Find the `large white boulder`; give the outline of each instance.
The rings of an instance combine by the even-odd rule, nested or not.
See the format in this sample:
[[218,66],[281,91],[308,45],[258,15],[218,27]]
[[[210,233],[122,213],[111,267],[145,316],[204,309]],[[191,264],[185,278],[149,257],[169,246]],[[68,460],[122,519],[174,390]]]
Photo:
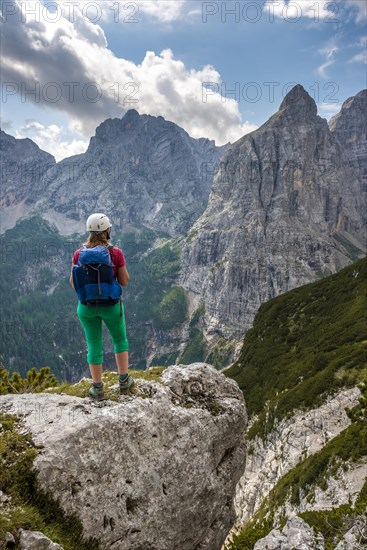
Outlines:
[[142,382],[137,384],[138,391],[145,396],[122,397],[119,402],[108,401],[103,408],[96,407],[87,399],[55,394],[32,394],[0,396],[0,409],[15,414],[22,415],[27,429],[31,431],[35,444],[44,446],[35,460],[40,486],[59,499],[62,507],[67,513],[76,513],[82,522],[85,535],[100,540],[102,549],[147,550],[219,550],[235,519],[233,502],[236,485],[244,470],[245,458],[243,435],[246,425],[246,414],[243,396],[236,383],[206,364],[196,363],[188,366],[180,365],[167,368],[162,377],[162,382]]

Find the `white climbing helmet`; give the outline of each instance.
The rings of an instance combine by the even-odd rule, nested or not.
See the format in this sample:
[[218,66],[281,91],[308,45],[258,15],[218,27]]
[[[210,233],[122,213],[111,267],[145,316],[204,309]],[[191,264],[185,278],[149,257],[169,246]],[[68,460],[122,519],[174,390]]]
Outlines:
[[99,213],[94,213],[88,217],[86,224],[86,227],[87,231],[94,232],[101,232],[106,230],[112,227],[112,225],[109,219],[105,214]]

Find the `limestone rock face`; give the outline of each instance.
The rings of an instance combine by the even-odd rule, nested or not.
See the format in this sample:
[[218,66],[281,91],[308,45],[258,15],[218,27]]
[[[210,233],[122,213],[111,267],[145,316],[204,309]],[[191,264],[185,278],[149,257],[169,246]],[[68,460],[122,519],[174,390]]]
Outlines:
[[[268,536],[256,542],[254,546],[254,550],[325,550],[324,539],[321,533],[315,534],[314,529],[299,517],[293,515],[287,522],[282,531],[275,529],[270,532]],[[335,550],[363,550],[365,546],[361,539],[364,538],[361,534],[366,525],[365,518],[360,518],[356,523],[343,537],[335,547]]]
[[1,233],[9,226],[14,225],[15,220],[23,216],[31,210],[37,200],[42,197],[47,187],[47,179],[46,175],[48,171],[52,172],[56,164],[54,157],[42,150],[30,139],[16,139],[0,129],[0,164],[1,186],[0,206],[2,211]]
[[358,519],[353,527],[344,535],[342,539],[335,548],[335,550],[364,550],[366,546],[366,528],[367,520],[365,516]]
[[341,145],[343,156],[346,162],[352,166],[354,170],[359,176],[361,187],[361,193],[367,193],[367,157],[366,153],[367,149],[367,90],[363,90],[355,96],[345,101],[340,112],[331,119],[329,123],[329,127],[332,133]]
[[[328,398],[320,407],[307,411],[296,411],[292,417],[279,422],[265,439],[258,437],[249,443],[252,449],[247,458],[245,471],[237,487],[235,502],[237,516],[239,524],[247,523],[251,517],[259,508],[264,499],[283,476],[295,467],[300,461],[322,449],[324,445],[350,425],[350,421],[345,411],[345,407],[352,408],[357,404],[361,391],[357,388],[343,390],[334,396]],[[312,505],[306,500],[307,494],[298,509],[294,509],[289,505],[286,511],[290,515],[308,510],[317,510],[330,509],[355,500],[363,485],[367,466],[363,464],[350,472],[341,472],[338,480],[329,480],[327,492],[316,489]]]
[[275,529],[270,532],[268,536],[256,542],[254,546],[254,550],[324,550],[324,544],[322,535],[316,535],[311,527],[299,517],[290,517],[281,532]]
[[41,532],[37,531],[22,530],[19,543],[21,549],[24,550],[64,550],[60,545],[53,542]]
[[235,518],[233,500],[236,485],[245,467],[243,435],[247,423],[243,396],[236,383],[206,364],[197,363],[187,366],[179,365],[168,368],[162,376],[163,384],[142,381],[138,383],[138,395],[130,397],[123,396],[119,402],[108,401],[104,407],[98,408],[86,399],[54,394],[37,394],[0,396],[1,409],[16,414],[23,414],[26,426],[31,432],[35,443],[45,446],[35,460],[41,486],[56,496],[67,513],[77,513],[82,522],[86,535],[100,539],[102,549],[120,550],[173,550],[219,550]]
[[26,198],[30,201],[34,202],[44,190],[38,184],[45,172],[55,166],[55,160],[53,156],[42,150],[30,139],[16,139],[0,129],[0,166],[2,182],[1,197],[1,204],[2,208],[9,206],[14,202],[19,202]]
[[[122,119],[108,119],[98,127],[85,154],[73,156],[58,163],[43,176],[39,175],[39,187],[43,189],[43,198],[31,208],[57,224],[62,233],[84,232],[85,221],[89,214],[95,210],[108,212],[115,228],[143,226],[166,232],[171,236],[184,233],[196,220],[206,207],[214,173],[225,147],[216,147],[214,142],[207,139],[193,139],[179,126],[160,117],[141,115],[133,109],[128,111]],[[33,184],[27,188],[28,195],[33,195]]]
[[358,151],[358,163],[367,158],[367,141],[358,137],[362,130],[363,122],[352,132],[354,121],[360,112],[359,99],[349,108],[344,107],[340,116],[330,130],[326,121],[318,116],[315,102],[301,86],[296,86],[285,98],[278,112],[257,130],[243,137],[230,147],[223,157],[215,177],[207,208],[194,225],[183,252],[181,283],[190,294],[192,303],[196,305],[203,299],[206,311],[206,336],[209,341],[218,335],[239,340],[252,324],[254,316],[260,304],[286,291],[315,280],[321,276],[333,273],[365,253],[367,244],[367,193],[362,184],[361,169],[347,159],[355,154],[352,145],[347,147],[341,137],[351,132]]

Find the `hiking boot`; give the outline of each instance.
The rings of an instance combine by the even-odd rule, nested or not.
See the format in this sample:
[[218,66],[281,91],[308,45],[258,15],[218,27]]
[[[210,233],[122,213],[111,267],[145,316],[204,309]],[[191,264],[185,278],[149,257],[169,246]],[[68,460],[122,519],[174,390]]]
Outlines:
[[130,388],[134,385],[135,382],[132,376],[128,375],[127,379],[123,382],[119,381],[119,386],[120,394],[122,395],[128,393]]
[[101,401],[105,399],[103,388],[103,385],[101,388],[97,388],[93,383],[89,389],[89,395],[93,400],[97,401]]

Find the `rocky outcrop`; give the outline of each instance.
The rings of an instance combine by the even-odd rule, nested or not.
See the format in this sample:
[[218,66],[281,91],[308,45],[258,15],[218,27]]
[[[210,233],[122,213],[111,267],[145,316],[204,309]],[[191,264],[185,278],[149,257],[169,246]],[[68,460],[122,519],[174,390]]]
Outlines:
[[256,542],[253,550],[324,550],[324,545],[323,536],[320,534],[317,535],[311,527],[299,517],[291,517],[288,520],[282,531],[275,529],[270,532],[268,536]]
[[[32,206],[32,211],[40,213],[49,220],[57,224],[63,234],[70,234],[75,231],[84,232],[85,220],[90,213],[96,210],[108,212],[115,228],[137,227],[144,226],[176,236],[185,232],[205,209],[212,183],[213,176],[225,147],[216,147],[214,142],[207,139],[193,139],[183,129],[159,116],[141,115],[133,109],[127,112],[122,119],[108,119],[98,127],[85,154],[74,156],[60,162],[44,175],[40,171],[38,186],[42,190],[42,199]],[[40,195],[34,193],[34,182],[25,190],[33,203]],[[18,144],[19,140],[8,137]],[[19,201],[17,195],[13,202]]]
[[367,459],[355,464],[346,462],[340,467],[335,476],[328,476],[326,480],[326,490],[316,486],[312,488],[312,500],[309,494],[303,494],[299,506],[293,506],[288,503],[285,507],[287,514],[300,513],[307,511],[316,511],[331,510],[342,505],[354,505],[362,489],[367,477]]
[[21,529],[19,545],[22,550],[64,550],[60,545],[53,542],[47,537],[42,533],[38,531],[22,530]]
[[343,537],[340,541],[335,548],[335,550],[365,550],[367,542],[367,517],[365,516],[357,519],[354,524]]
[[[342,391],[326,400],[324,404],[317,408],[306,412],[296,411],[291,417],[281,421],[264,440],[257,436],[254,441],[248,442],[248,453],[245,471],[237,487],[235,505],[239,524],[247,523],[251,517],[260,507],[264,499],[280,479],[297,465],[300,461],[322,449],[324,445],[350,425],[350,421],[345,412],[346,407],[351,408],[357,404],[360,393],[358,387]],[[291,507],[286,511],[289,515],[307,510],[328,509],[351,501],[360,491],[364,481],[366,467],[362,466],[358,476],[353,469],[349,482],[347,474],[336,482],[330,481],[328,490],[325,492],[317,487],[312,505],[305,498],[305,502],[296,510]]]
[[246,416],[243,396],[236,384],[206,364],[197,363],[187,366],[180,365],[168,368],[162,376],[162,383],[138,381],[136,395],[120,397],[120,402],[107,401],[104,407],[98,408],[85,399],[65,395],[41,394],[0,396],[1,410],[23,416],[26,429],[31,431],[34,444],[44,446],[35,460],[40,485],[58,499],[66,513],[76,513],[82,522],[85,534],[100,540],[102,549],[136,550],[141,549],[171,550],[175,548],[182,550],[214,550],[220,548],[234,520],[233,498],[236,484],[245,466],[243,435],[246,424]]
[[[324,538],[321,533],[315,533],[314,529],[298,516],[290,517],[282,530],[274,529],[265,537],[256,542],[254,546],[254,550],[325,550]],[[363,535],[363,531],[366,527],[366,520],[361,517],[355,524],[343,537],[335,547],[335,550],[364,550],[367,538]]]
[[[318,116],[315,102],[301,86],[296,86],[285,98],[278,112],[257,130],[237,141],[226,153],[215,176],[207,208],[191,229],[182,258],[182,272],[181,283],[191,295],[191,301],[196,307],[202,300],[205,304],[205,335],[209,341],[221,336],[239,340],[252,324],[254,316],[260,304],[284,292],[336,271],[365,253],[367,240],[367,193],[362,188],[360,172],[343,157],[344,144],[337,135],[349,127],[347,121],[355,118],[355,101],[349,109],[345,108],[338,122],[334,122],[332,133],[326,121]],[[355,136],[360,158],[367,158],[366,142]]]

